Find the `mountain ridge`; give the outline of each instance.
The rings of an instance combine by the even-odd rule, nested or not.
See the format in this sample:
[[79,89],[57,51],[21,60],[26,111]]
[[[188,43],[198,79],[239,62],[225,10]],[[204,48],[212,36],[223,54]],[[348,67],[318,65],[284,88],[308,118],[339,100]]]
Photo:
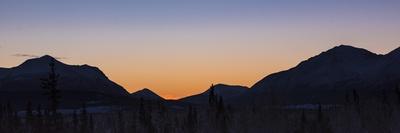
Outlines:
[[[71,104],[76,104],[76,102],[103,101],[107,99],[121,98],[130,95],[123,87],[112,81],[98,68],[87,65],[67,65],[48,55],[30,59],[15,67],[7,68],[0,72],[0,92],[2,92],[0,100],[9,100],[19,98],[18,102],[27,101],[30,99],[44,101],[47,99],[43,95],[43,90],[41,86],[41,79],[46,78],[50,70],[49,63],[54,60],[55,66],[55,72],[60,75],[58,83],[58,89],[61,90],[63,99],[69,101],[75,101],[75,103],[71,102]],[[23,96],[22,94],[26,95],[28,96]]]
[[359,89],[366,88],[361,91],[374,90],[379,86],[383,86],[390,87],[395,82],[400,82],[400,62],[388,59],[390,54],[382,55],[376,54],[364,49],[353,47],[354,46],[340,45],[342,46],[337,46],[300,63],[296,66],[287,70],[268,75],[253,85],[246,97],[251,97],[256,94],[258,98],[249,101],[260,100],[264,102],[267,101],[264,97],[269,93],[268,95],[275,93],[285,98],[284,101],[299,102],[305,103],[314,101],[323,102],[334,102],[344,95],[345,91],[356,88]]
[[139,99],[143,98],[145,100],[150,100],[161,101],[166,100],[151,90],[147,88],[145,88],[140,90],[139,90],[130,94],[130,97]]
[[179,101],[182,101],[187,103],[202,104],[206,104],[208,101],[209,94],[212,88],[214,89],[214,93],[218,96],[224,99],[225,102],[231,102],[229,101],[239,96],[249,89],[248,87],[237,85],[218,84],[214,85],[213,84],[210,88],[203,92],[198,94],[193,95],[179,99]]

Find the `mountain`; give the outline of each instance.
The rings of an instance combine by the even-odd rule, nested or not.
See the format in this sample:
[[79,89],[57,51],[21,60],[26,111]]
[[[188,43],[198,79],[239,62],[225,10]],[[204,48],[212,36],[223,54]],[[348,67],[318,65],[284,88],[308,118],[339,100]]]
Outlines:
[[400,50],[395,50],[388,54],[384,55],[380,55],[370,52],[367,50],[345,45],[340,45],[307,60],[302,62],[295,67],[288,70],[269,75],[258,82],[245,94],[243,95],[241,100],[263,103],[269,102],[277,100],[288,104],[307,103],[334,103],[343,102],[347,93],[357,90],[365,96],[377,95],[376,92],[381,92],[383,88],[389,91],[395,87],[400,81]]
[[130,97],[138,99],[143,98],[145,100],[161,101],[166,100],[164,99],[152,91],[146,88],[141,90],[140,90],[136,92],[130,94]]
[[[226,102],[230,102],[230,100],[235,98],[239,96],[245,92],[249,89],[248,87],[240,86],[234,85],[236,86],[231,85],[219,84],[216,85],[211,87],[214,87],[214,92],[217,96],[221,96],[224,100]],[[183,98],[178,101],[180,101],[188,103],[200,104],[204,104],[208,103],[208,100],[211,88],[204,92],[199,94]]]
[[398,60],[400,60],[400,47],[396,49],[387,54],[387,56],[389,56],[391,58]]
[[45,101],[47,97],[42,95],[44,91],[41,87],[41,79],[47,77],[50,70],[49,63],[54,60],[55,66],[55,71],[59,76],[58,89],[60,89],[62,93],[62,101],[70,102],[74,101],[78,102],[91,101],[99,101],[113,97],[122,97],[130,94],[122,87],[110,80],[108,78],[100,69],[87,65],[68,65],[63,63],[48,55],[46,55],[39,58],[30,59],[24,62],[20,65],[12,68],[6,68],[0,69],[0,95],[2,95],[0,100],[4,101],[9,100],[15,102],[27,102],[28,100],[37,101]]

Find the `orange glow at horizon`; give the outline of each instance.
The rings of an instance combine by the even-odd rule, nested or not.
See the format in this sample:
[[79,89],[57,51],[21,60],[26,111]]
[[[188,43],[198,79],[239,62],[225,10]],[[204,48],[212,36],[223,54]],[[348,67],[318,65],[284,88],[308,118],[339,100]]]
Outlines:
[[[165,99],[177,99],[201,93],[208,89],[211,84],[217,84],[240,85],[250,87],[269,74],[289,69],[295,66],[302,61],[307,59],[333,47],[333,45],[320,48],[309,49],[304,51],[294,52],[289,52],[296,49],[288,49],[283,53],[292,53],[291,55],[284,56],[270,51],[271,56],[267,56],[251,57],[245,56],[228,58],[224,57],[222,58],[215,56],[206,59],[192,57],[191,59],[183,58],[164,59],[150,62],[146,61],[140,62],[130,61],[136,59],[127,57],[125,58],[104,56],[95,58],[91,57],[73,58],[62,59],[61,61],[67,64],[73,65],[78,64],[87,64],[98,67],[113,81],[122,86],[131,93],[147,87]],[[384,54],[397,47],[394,44],[393,47],[384,48],[378,47],[371,47],[377,51],[372,50],[367,47],[366,49],[377,53]],[[18,58],[18,60],[1,59],[1,60],[7,61],[5,65],[9,67],[17,66],[13,64],[19,64],[29,58]]]

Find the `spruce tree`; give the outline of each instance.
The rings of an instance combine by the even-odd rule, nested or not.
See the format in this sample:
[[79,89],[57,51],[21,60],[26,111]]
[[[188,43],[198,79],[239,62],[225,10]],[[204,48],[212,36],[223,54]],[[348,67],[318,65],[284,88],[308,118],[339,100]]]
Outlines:
[[398,100],[398,104],[400,104],[400,87],[398,86],[397,86],[395,91],[396,91],[397,96]]
[[83,103],[81,112],[80,117],[80,125],[81,123],[80,128],[81,133],[85,133],[89,130],[87,130],[88,124],[88,118],[87,114],[86,105],[84,104]]
[[79,121],[77,115],[76,110],[73,111],[72,120],[73,132],[76,133],[78,131],[78,127]]
[[196,132],[197,118],[197,114],[196,109],[191,106],[193,105],[189,105],[188,110],[187,121],[186,125],[187,123],[187,127],[188,131],[186,132],[194,133]]
[[50,70],[50,71],[47,78],[41,79],[42,81],[42,88],[47,92],[43,93],[48,96],[48,98],[50,101],[50,111],[51,115],[55,116],[59,105],[61,96],[60,95],[60,90],[57,88],[58,86],[59,75],[55,73],[55,59],[52,59],[49,64]]
[[35,126],[34,133],[42,133],[43,131],[43,116],[41,106],[40,104],[37,106],[36,113],[37,111],[35,121]]
[[331,126],[330,128],[329,121],[329,117],[324,115],[323,112],[322,106],[320,103],[318,106],[317,124],[318,126],[317,130],[318,128],[318,132],[328,133],[332,133]]
[[27,107],[26,110],[26,122],[30,124],[31,124],[31,123],[33,120],[33,116],[32,105],[31,101],[28,101]]
[[210,90],[208,99],[209,105],[211,108],[215,108],[214,107],[217,101],[215,92],[215,88],[213,84],[212,84],[209,90]]
[[90,133],[94,133],[94,125],[93,114],[90,114],[89,119],[89,129]]
[[125,132],[125,128],[124,130],[125,126],[125,123],[123,118],[124,118],[122,111],[118,111],[117,118],[118,116],[118,133],[124,133]]

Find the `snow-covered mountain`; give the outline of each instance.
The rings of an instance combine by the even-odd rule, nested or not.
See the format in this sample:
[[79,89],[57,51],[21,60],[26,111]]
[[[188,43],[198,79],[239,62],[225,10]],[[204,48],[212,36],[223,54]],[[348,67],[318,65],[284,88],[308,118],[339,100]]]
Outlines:
[[58,87],[62,92],[64,100],[77,99],[83,100],[81,99],[93,100],[93,98],[97,99],[101,99],[105,97],[120,97],[129,95],[129,93],[122,87],[112,81],[101,71],[98,68],[87,65],[68,65],[61,62],[50,56],[46,55],[39,58],[30,59],[18,66],[11,68],[6,68],[0,69],[0,94],[4,95],[0,100],[13,100],[18,97],[23,98],[17,100],[23,101],[23,99],[36,100],[45,97],[41,94],[45,91],[41,88],[41,79],[47,77],[50,70],[49,64],[53,59],[55,62],[55,72],[60,75],[59,80]]
[[138,91],[130,94],[130,97],[138,99],[143,98],[145,100],[161,101],[164,100],[164,99],[149,89],[145,88],[143,89]]
[[[232,85],[218,84],[212,87],[214,87],[214,93],[218,96],[222,97],[223,98],[225,102],[229,102],[232,99],[234,99],[242,94],[248,90],[249,88],[247,87],[235,85],[235,86]],[[210,92],[211,86],[210,89],[206,90],[205,92],[195,95],[183,98],[178,101],[180,101],[188,103],[200,104],[204,104],[208,103],[208,100]]]
[[313,102],[317,103],[322,102],[337,102],[345,99],[345,94],[354,89],[359,91],[362,93],[371,93],[365,95],[373,95],[372,92],[378,92],[384,89],[390,90],[400,83],[400,50],[397,49],[385,55],[379,55],[368,51],[364,49],[356,48],[351,46],[341,45],[320,54],[307,60],[302,62],[294,68],[284,71],[269,75],[251,87],[250,91],[242,96],[242,98],[252,101],[263,102],[271,101],[273,99],[280,99],[281,102],[296,103],[308,103]]

